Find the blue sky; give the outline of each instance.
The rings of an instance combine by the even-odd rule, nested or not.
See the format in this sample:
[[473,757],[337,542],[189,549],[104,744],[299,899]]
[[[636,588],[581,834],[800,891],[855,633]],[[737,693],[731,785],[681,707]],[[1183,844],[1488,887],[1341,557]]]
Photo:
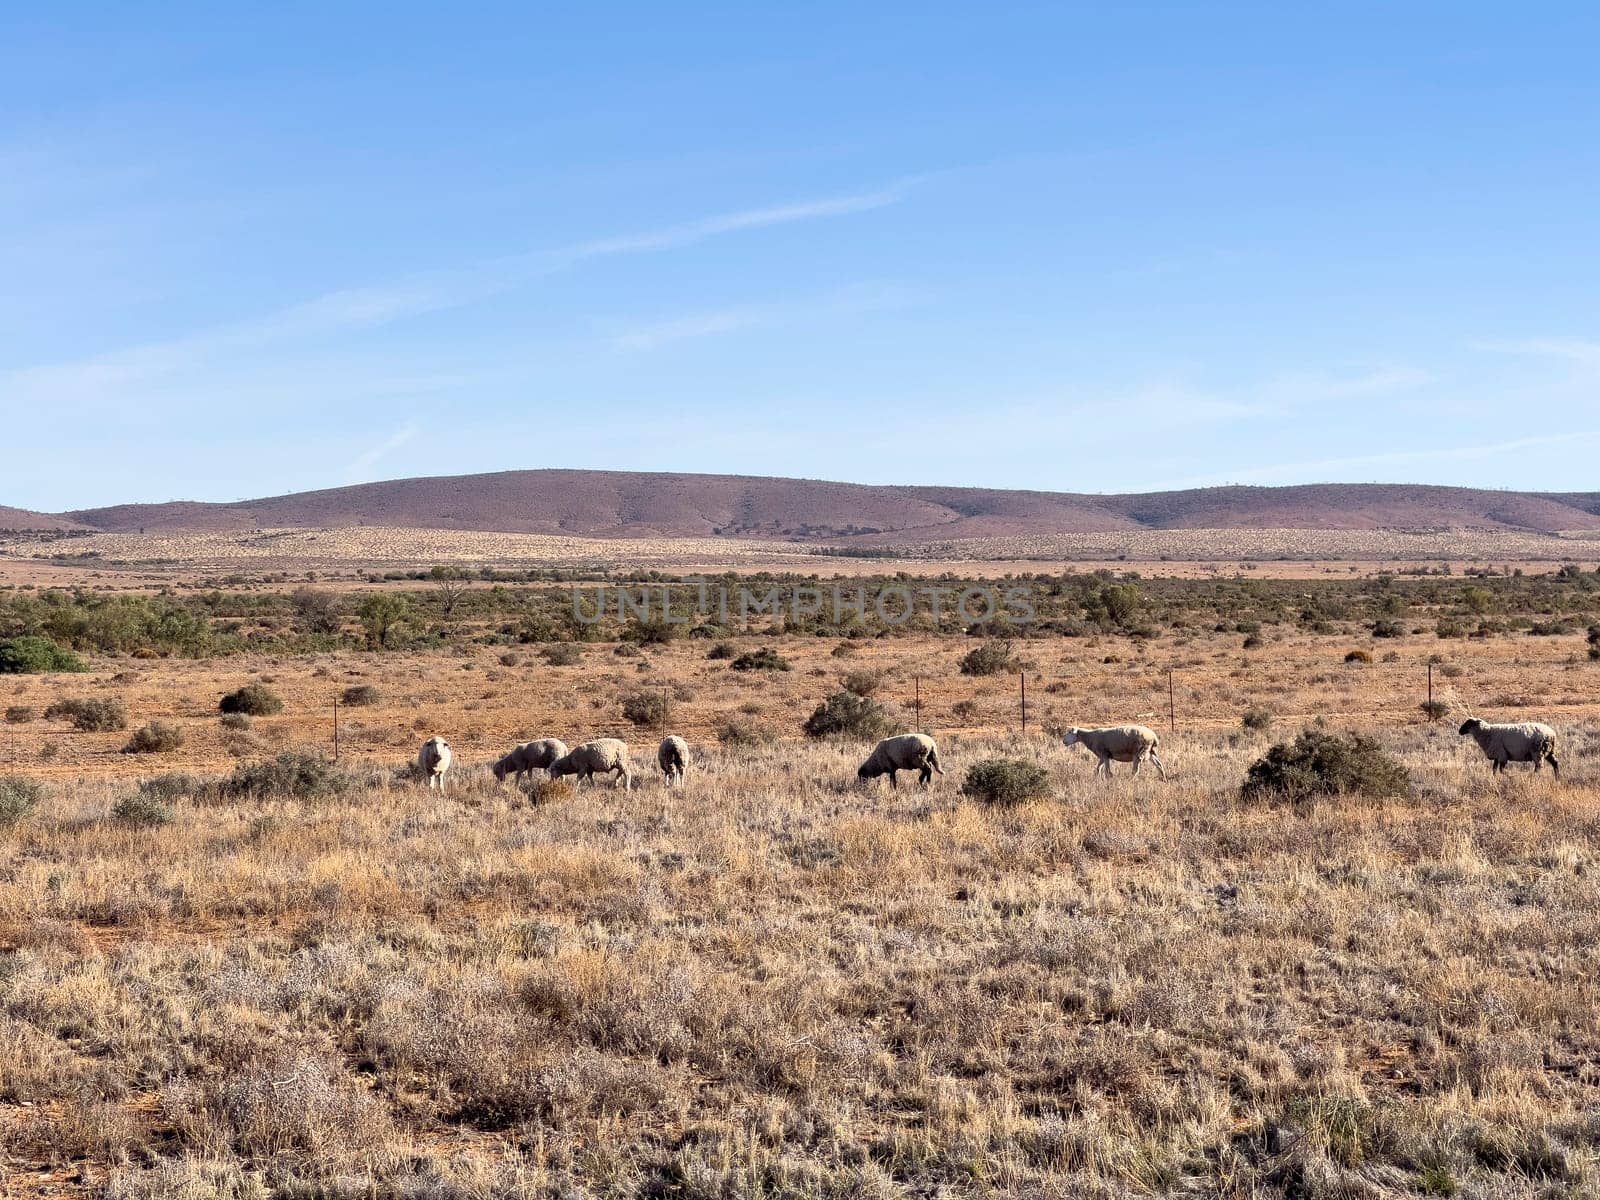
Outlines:
[[0,413],[8,446],[0,502],[51,510],[130,500],[231,499],[390,477],[536,467],[681,470],[1125,492],[1223,482],[1410,481],[1600,490],[1600,93],[1593,65],[1600,11],[1591,5],[685,5],[19,4],[0,6]]

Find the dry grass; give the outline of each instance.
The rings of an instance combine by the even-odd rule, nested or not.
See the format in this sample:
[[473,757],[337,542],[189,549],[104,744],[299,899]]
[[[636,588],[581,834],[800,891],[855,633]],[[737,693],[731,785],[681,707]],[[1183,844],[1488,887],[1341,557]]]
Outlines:
[[[922,1196],[927,1195],[1546,1196],[1595,1188],[1600,1059],[1591,988],[1600,962],[1600,835],[1592,670],[1561,637],[1451,645],[1464,699],[1514,698],[1565,731],[1567,777],[1491,776],[1474,749],[1415,713],[1420,666],[1437,639],[1399,639],[1400,662],[1346,668],[1347,637],[1290,635],[1249,656],[1226,634],[1145,651],[1106,638],[1027,643],[1041,681],[1026,738],[1016,729],[1012,680],[960,676],[961,639],[875,642],[841,662],[827,639],[777,640],[792,672],[734,672],[688,641],[623,659],[596,645],[578,666],[500,665],[500,651],[215,662],[141,661],[137,677],[7,680],[6,704],[115,690],[136,721],[175,721],[188,740],[157,767],[119,753],[127,734],[76,733],[57,721],[7,727],[0,769],[49,779],[43,801],[0,839],[0,1193],[165,1196]],[[668,790],[652,772],[638,789],[494,786],[483,765],[519,736],[627,734],[620,698],[657,685],[674,691],[674,727],[695,745],[686,786]],[[1376,733],[1419,782],[1411,799],[1322,801],[1312,808],[1240,804],[1237,785],[1270,738],[1237,727],[1250,705],[1270,704],[1283,737],[1314,716]],[[928,791],[856,785],[861,747],[797,741],[798,723],[847,670],[882,673],[878,697],[907,711],[913,672],[949,773]],[[162,792],[167,823],[117,819],[139,776],[177,769],[215,775],[287,748],[326,744],[332,698],[356,682],[378,687],[383,703],[348,714],[341,747],[355,787],[307,802]],[[1090,760],[1037,732],[1045,720],[1157,719],[1175,654],[1182,728],[1162,745],[1173,779],[1094,781]],[[1049,798],[998,810],[959,795],[966,766],[992,756],[1038,762],[1049,775]],[[463,767],[457,789],[441,799],[392,773],[430,732],[448,735]],[[217,697],[258,678],[285,698],[285,711],[237,732],[217,723]],[[730,722],[786,741],[719,746],[714,730]],[[654,739],[633,733],[636,760],[652,763]]]

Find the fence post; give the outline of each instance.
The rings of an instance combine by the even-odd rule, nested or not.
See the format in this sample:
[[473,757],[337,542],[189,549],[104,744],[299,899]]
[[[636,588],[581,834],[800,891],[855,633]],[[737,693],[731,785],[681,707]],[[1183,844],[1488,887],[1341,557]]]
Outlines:
[[1025,737],[1027,725],[1026,692],[1026,678],[1025,671],[1019,672],[1020,694],[1021,732]]
[[1174,677],[1173,669],[1169,667],[1168,677],[1169,687],[1169,732],[1175,732],[1175,700]]
[[1433,700],[1433,664],[1430,660],[1427,665],[1427,710],[1430,720],[1434,719]]
[[336,696],[333,702],[333,758],[336,763],[339,757],[339,735],[338,712],[339,701]]
[[920,705],[920,676],[914,676],[914,705],[916,728],[919,733],[923,731],[923,725],[921,720]]

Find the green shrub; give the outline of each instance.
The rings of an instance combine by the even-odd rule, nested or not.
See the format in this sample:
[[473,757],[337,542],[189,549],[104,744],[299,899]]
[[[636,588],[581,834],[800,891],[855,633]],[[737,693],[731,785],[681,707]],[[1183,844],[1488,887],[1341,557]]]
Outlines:
[[1015,759],[985,759],[969,767],[961,790],[963,794],[986,803],[1005,805],[1014,805],[1049,796],[1048,771],[1036,763]]
[[20,705],[7,706],[4,716],[7,724],[26,724],[32,722],[36,716],[36,710],[30,706]]
[[1257,705],[1246,710],[1241,719],[1241,726],[1247,730],[1256,731],[1264,731],[1272,726],[1274,719],[1274,713],[1266,707]]
[[173,810],[158,797],[141,792],[118,799],[112,810],[112,818],[120,824],[136,828],[149,828],[168,824],[173,818]]
[[348,707],[361,707],[376,706],[382,703],[382,694],[375,686],[364,684],[348,686],[341,695],[341,703]]
[[622,706],[622,716],[635,725],[650,728],[663,728],[671,718],[672,701],[664,692],[644,691],[625,697]]
[[1250,767],[1240,793],[1245,800],[1276,798],[1296,802],[1322,796],[1358,794],[1374,797],[1405,797],[1411,794],[1411,783],[1405,768],[1382,750],[1374,740],[1360,734],[1338,735],[1307,729],[1292,743],[1278,743]]
[[736,650],[732,643],[725,641],[719,641],[712,646],[706,656],[708,660],[717,661],[735,658]]
[[282,699],[261,683],[252,683],[224,695],[219,703],[219,710],[225,714],[244,714],[250,716],[267,716],[281,713],[284,707]]
[[791,664],[770,647],[763,647],[757,650],[741,654],[730,663],[731,668],[740,671],[765,670],[791,671]]
[[1406,630],[1403,624],[1394,620],[1384,618],[1376,621],[1372,628],[1372,635],[1376,638],[1396,638],[1405,636]]
[[290,751],[278,755],[276,759],[241,766],[222,782],[220,789],[224,795],[233,797],[315,799],[340,795],[350,787],[351,780],[339,767],[321,754],[299,751]]
[[673,641],[686,629],[682,621],[670,622],[662,618],[653,619],[630,622],[623,632],[623,636],[627,641],[643,645],[662,645]]
[[44,786],[38,781],[20,776],[0,776],[0,828],[7,828],[15,825],[29,815],[38,805],[44,794]]
[[0,640],[0,674],[30,674],[54,672],[84,672],[89,669],[86,663],[71,651],[44,637],[26,635]]
[[807,736],[814,738],[841,736],[876,741],[887,735],[890,724],[888,716],[880,705],[873,699],[846,691],[839,691],[828,696],[805,721],[803,728]]
[[1016,671],[1019,667],[1012,655],[1012,645],[1009,641],[989,640],[969,651],[960,662],[961,674],[972,676],[984,676]]
[[183,731],[175,725],[157,720],[151,722],[135,731],[123,749],[123,753],[135,754],[171,752],[181,747],[185,740]]
[[100,732],[121,730],[127,727],[127,715],[125,706],[119,698],[90,699],[67,699],[54,702],[45,709],[44,715],[47,720],[69,720],[76,730],[87,732]]

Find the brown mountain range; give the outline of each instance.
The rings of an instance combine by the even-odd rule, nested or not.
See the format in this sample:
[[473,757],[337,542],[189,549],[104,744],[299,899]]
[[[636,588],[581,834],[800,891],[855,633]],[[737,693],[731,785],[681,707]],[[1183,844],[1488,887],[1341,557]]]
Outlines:
[[1480,529],[1544,533],[1600,529],[1600,493],[1545,494],[1417,485],[1327,484],[1281,487],[1225,487],[1117,495],[927,486],[886,486],[766,477],[574,470],[531,470],[395,480],[230,503],[179,502],[123,505],[50,515],[0,507],[0,528],[89,528],[109,532],[375,526],[630,537],[731,536],[867,542],[1150,529],[1215,528],[1372,529]]

